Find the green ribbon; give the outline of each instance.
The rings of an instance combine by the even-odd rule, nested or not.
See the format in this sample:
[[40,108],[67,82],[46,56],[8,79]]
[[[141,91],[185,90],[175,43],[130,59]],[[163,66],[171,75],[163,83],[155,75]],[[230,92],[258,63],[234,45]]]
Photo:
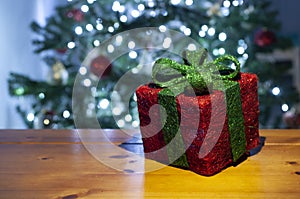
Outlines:
[[[179,127],[180,125],[180,120],[178,116],[176,101],[176,96],[186,91],[191,92],[191,88],[196,94],[206,94],[211,88],[223,91],[225,95],[227,109],[228,123],[233,161],[235,162],[246,152],[246,140],[245,136],[244,123],[240,93],[240,85],[233,79],[240,73],[240,64],[234,56],[226,55],[219,57],[213,61],[209,62],[207,60],[207,53],[206,49],[201,49],[196,51],[185,51],[184,58],[185,64],[180,64],[168,58],[162,58],[157,60],[154,65],[152,73],[153,82],[157,85],[163,88],[158,95],[158,103],[164,107],[165,111],[161,111],[161,113],[166,113],[162,119],[166,121],[162,130],[167,147],[167,151],[170,164],[181,167],[189,168],[185,152],[186,147],[185,147]],[[234,70],[229,67],[227,61],[235,63],[236,69]]]

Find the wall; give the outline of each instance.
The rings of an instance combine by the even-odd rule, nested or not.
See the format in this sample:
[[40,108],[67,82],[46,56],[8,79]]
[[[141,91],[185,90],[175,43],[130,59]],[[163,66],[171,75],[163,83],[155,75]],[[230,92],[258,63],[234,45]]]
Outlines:
[[300,14],[299,10],[300,6],[300,1],[298,0],[270,0],[273,4],[273,8],[274,8],[279,11],[279,14],[278,19],[282,24],[282,33],[289,34],[289,35],[297,37],[296,40],[298,46],[300,45],[299,40],[300,42],[300,26],[299,24]]
[[39,56],[32,53],[33,51],[33,46],[31,45],[32,33],[29,27],[30,22],[37,20],[42,23],[44,22],[45,18],[53,9],[55,1],[51,0],[9,0],[5,1],[1,1],[0,12],[0,58],[0,89],[1,93],[0,110],[0,128],[23,128],[25,127],[20,117],[15,111],[15,107],[18,102],[22,102],[22,99],[11,98],[8,93],[8,85],[7,80],[10,72],[17,72],[28,75],[33,78],[43,77],[43,75],[45,68]]

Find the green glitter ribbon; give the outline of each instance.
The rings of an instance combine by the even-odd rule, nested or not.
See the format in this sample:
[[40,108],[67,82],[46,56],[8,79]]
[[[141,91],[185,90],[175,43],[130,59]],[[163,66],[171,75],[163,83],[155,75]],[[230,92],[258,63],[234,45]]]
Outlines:
[[[186,64],[180,64],[168,58],[162,58],[157,60],[154,65],[152,73],[153,82],[157,85],[163,88],[158,95],[158,103],[164,107],[165,111],[161,111],[161,113],[166,113],[162,115],[162,120],[166,121],[162,130],[163,132],[165,142],[167,145],[167,150],[169,161],[172,165],[187,168],[189,167],[185,151],[186,147],[184,144],[180,130],[180,118],[177,110],[176,97],[179,94],[192,89],[197,94],[201,94],[208,93],[210,88],[223,91],[225,94],[227,109],[229,133],[230,133],[230,141],[233,160],[235,162],[246,152],[246,142],[241,100],[239,83],[233,80],[240,73],[240,64],[234,56],[226,55],[219,57],[211,62],[207,62],[207,53],[206,48],[194,51],[185,51],[184,59]],[[231,69],[225,61],[230,61],[234,63],[236,67],[236,70]]]

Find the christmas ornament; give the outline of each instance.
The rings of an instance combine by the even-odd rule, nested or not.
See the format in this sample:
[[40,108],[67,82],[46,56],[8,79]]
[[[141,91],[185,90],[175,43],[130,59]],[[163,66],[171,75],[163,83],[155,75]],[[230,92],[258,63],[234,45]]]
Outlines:
[[62,54],[66,53],[67,49],[68,48],[57,48],[56,51],[57,53]]
[[68,78],[68,72],[65,68],[65,67],[61,62],[57,61],[52,67],[53,68],[49,71],[47,79],[48,79],[48,83],[54,85],[63,85],[67,84]]
[[210,17],[216,15],[216,16],[220,16],[222,15],[221,11],[220,7],[221,9],[220,3],[216,3],[212,5],[207,11],[207,15]]
[[101,77],[107,76],[111,71],[112,67],[111,62],[108,57],[107,57],[103,55],[99,55],[99,56],[92,60],[90,67],[90,71],[96,76],[100,78]]
[[84,13],[79,9],[73,9],[67,12],[67,16],[68,18],[72,18],[76,21],[78,22],[82,22],[84,19]]
[[52,128],[54,124],[53,122],[54,120],[54,115],[55,115],[53,111],[49,111],[44,109],[35,117],[34,122],[34,127],[35,129],[39,129]]
[[271,31],[264,29],[259,31],[255,34],[254,43],[257,45],[261,47],[265,47],[270,45],[274,43],[276,41],[276,37],[274,33]]
[[288,128],[292,128],[290,129],[294,128],[292,129],[299,128],[300,126],[300,104],[298,104],[298,105],[292,108],[291,109],[291,110],[286,112],[286,113],[283,114],[283,120],[287,127]]

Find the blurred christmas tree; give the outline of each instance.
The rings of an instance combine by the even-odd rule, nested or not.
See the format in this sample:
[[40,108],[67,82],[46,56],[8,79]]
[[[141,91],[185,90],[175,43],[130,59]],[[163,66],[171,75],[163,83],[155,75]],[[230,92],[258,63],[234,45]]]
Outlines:
[[[105,40],[118,33],[138,27],[154,27],[167,28],[181,32],[197,41],[211,53],[213,57],[225,54],[231,54],[237,57],[242,64],[242,71],[255,73],[260,77],[259,91],[261,116],[260,120],[262,128],[275,128],[280,127],[282,114],[297,102],[298,95],[292,85],[288,83],[288,72],[291,67],[291,63],[277,63],[266,60],[260,59],[258,55],[271,53],[277,49],[286,49],[292,47],[291,41],[279,34],[280,25],[276,19],[277,12],[271,9],[271,2],[264,0],[195,0],[109,0],[105,1],[97,0],[68,0],[64,5],[56,8],[56,13],[47,20],[47,24],[43,27],[33,21],[31,28],[38,35],[33,42],[36,47],[35,53],[40,54],[50,68],[48,78],[44,81],[36,81],[20,74],[12,73],[9,80],[10,95],[31,97],[32,103],[30,110],[18,106],[17,109],[24,119],[29,128],[74,128],[74,117],[72,107],[72,91],[76,75],[79,73],[84,76],[87,69],[97,77],[105,70],[97,87],[91,87],[94,99],[81,99],[86,101],[87,108],[77,107],[82,114],[89,115],[95,112],[102,128],[133,127],[138,127],[138,120],[134,95],[130,103],[130,112],[124,115],[122,106],[112,111],[109,106],[113,97],[118,98],[118,93],[112,93],[114,85],[126,71],[135,67],[141,62],[154,60],[156,57],[140,51],[133,51],[112,62],[106,55],[100,55],[93,60],[89,68],[81,65],[88,52],[100,45]],[[124,119],[115,122],[113,115],[122,115]],[[149,73],[141,74],[141,78],[149,79]],[[84,83],[88,88],[91,80],[87,78]],[[111,46],[107,51],[113,51],[115,46]],[[135,43],[128,43],[128,49]],[[274,115],[274,109],[281,110]],[[86,123],[86,127],[93,127]]]

